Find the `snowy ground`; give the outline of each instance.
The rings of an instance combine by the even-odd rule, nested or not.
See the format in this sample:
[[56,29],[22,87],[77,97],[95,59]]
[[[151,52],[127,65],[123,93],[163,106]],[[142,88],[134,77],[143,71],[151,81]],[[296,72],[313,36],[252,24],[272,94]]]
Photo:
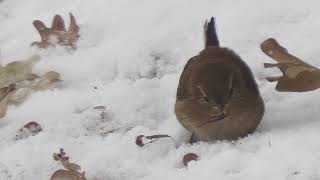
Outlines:
[[[40,74],[52,70],[60,72],[64,81],[63,88],[34,94],[21,106],[10,106],[6,117],[0,120],[0,180],[37,180],[48,179],[53,172],[62,166],[52,159],[52,153],[64,148],[72,161],[81,165],[86,172],[88,179],[99,180],[180,180],[208,179],[225,180],[320,180],[320,132],[319,109],[320,91],[305,93],[279,93],[274,90],[274,84],[265,82],[264,77],[278,72],[264,69],[262,63],[272,61],[260,51],[259,44],[268,37],[274,37],[296,55],[319,67],[320,48],[317,43],[320,39],[319,0],[296,1],[288,0],[240,0],[163,0],[159,1],[145,0],[92,0],[88,1],[72,0],[0,0],[0,59],[2,64],[26,58],[36,53],[42,55],[42,61],[37,64],[34,71]],[[176,120],[173,110],[177,85],[180,74],[187,60],[203,48],[202,35],[202,27],[204,20],[212,16],[216,16],[220,43],[237,51],[252,69],[254,73],[266,105],[266,111],[263,121],[257,131],[252,135],[234,142],[198,143],[192,145],[186,144],[189,134]],[[40,39],[32,24],[33,19],[40,19],[49,25],[54,14],[59,13],[68,21],[68,12],[73,12],[79,22],[81,36],[77,51],[69,52],[62,48],[54,48],[43,50],[28,47],[30,43]],[[169,140],[163,140],[142,148],[137,147],[134,142],[136,136],[140,134],[150,135],[160,133],[169,134],[177,140],[177,147]],[[37,135],[20,141],[15,140],[16,131],[29,121],[36,121],[42,125],[43,131]],[[191,163],[187,169],[182,166],[182,156],[189,152],[194,152],[202,156],[200,161]],[[100,122],[96,111],[89,108],[98,105],[107,105],[107,116],[104,122]],[[112,130],[117,131],[106,135],[101,134]]]

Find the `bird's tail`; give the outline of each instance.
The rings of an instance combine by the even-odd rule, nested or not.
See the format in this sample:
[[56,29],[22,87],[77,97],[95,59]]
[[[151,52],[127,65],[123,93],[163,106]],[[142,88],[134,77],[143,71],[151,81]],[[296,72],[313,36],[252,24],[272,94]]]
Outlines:
[[204,27],[204,35],[205,43],[205,47],[212,46],[220,47],[219,46],[219,41],[216,30],[215,22],[215,18],[213,16],[208,23],[208,21],[205,22]]

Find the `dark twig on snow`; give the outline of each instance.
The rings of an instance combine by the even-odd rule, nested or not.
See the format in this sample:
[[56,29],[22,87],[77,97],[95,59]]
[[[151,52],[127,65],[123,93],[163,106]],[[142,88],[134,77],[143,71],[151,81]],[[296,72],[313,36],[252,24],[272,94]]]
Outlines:
[[158,140],[162,138],[168,138],[172,139],[175,144],[175,142],[174,138],[171,137],[171,136],[163,134],[164,135],[160,134],[159,135],[155,135],[147,136],[141,135],[137,136],[136,140],[136,144],[141,147],[145,146],[144,145],[153,143]]

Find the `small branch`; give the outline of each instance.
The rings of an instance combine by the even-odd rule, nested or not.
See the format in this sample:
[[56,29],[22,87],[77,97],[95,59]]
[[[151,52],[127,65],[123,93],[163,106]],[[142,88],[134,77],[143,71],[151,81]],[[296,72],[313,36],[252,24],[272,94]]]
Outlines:
[[160,134],[158,135],[154,135],[148,136],[140,135],[136,137],[136,142],[135,140],[137,146],[142,147],[146,145],[146,144],[150,144],[153,143],[158,140],[162,138],[170,138],[176,145],[175,140],[175,139],[168,135],[164,135]]

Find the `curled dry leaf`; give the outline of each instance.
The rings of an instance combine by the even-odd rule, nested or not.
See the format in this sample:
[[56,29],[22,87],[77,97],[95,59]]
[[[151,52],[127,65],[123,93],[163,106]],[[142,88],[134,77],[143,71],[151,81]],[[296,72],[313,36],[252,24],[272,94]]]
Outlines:
[[39,62],[41,58],[39,55],[35,55],[25,60],[18,61],[14,61],[10,63],[9,63],[5,66],[1,66],[0,69],[0,88],[9,87],[11,84],[26,80],[34,79],[39,76],[32,73],[33,66],[38,62]]
[[7,107],[7,106],[11,104],[18,105],[25,101],[26,100],[28,96],[37,91],[41,91],[45,90],[52,89],[59,86],[61,81],[60,78],[60,74],[56,72],[52,71],[50,71],[40,77],[36,75],[34,75],[32,79],[26,79],[23,81],[16,82],[11,84],[7,87],[0,88],[0,118],[4,117],[6,115]]
[[39,91],[42,90],[44,90],[52,89],[59,86],[62,81],[61,79],[61,75],[57,72],[53,71],[48,71],[50,72],[47,72],[36,80],[33,86],[29,88]]
[[17,141],[19,139],[24,139],[30,136],[33,136],[37,134],[42,131],[42,129],[41,125],[36,122],[32,122],[34,121],[30,122],[25,125],[17,132],[16,137]]
[[4,87],[6,88],[1,88],[0,91],[0,118],[3,118],[6,114],[7,110],[7,106],[10,99],[12,95],[15,91],[15,87]]
[[63,149],[60,149],[60,153],[54,153],[53,156],[54,160],[59,161],[60,161],[66,170],[62,169],[55,171],[52,175],[50,179],[51,180],[87,180],[85,176],[85,172],[80,172],[81,167],[78,165],[74,163],[70,163],[69,160],[69,158],[66,154]]
[[194,161],[198,161],[199,160],[199,156],[197,154],[193,153],[189,153],[185,155],[184,154],[183,161],[184,166],[186,166],[187,167],[189,162]]
[[18,105],[22,103],[32,94],[37,91],[43,91],[51,89],[53,89],[59,86],[62,81],[60,78],[60,74],[56,72],[52,71],[45,73],[43,76],[36,78],[32,80],[27,80],[16,83],[14,85],[16,89],[9,99],[9,104],[13,104]]
[[80,36],[79,33],[79,27],[73,14],[69,12],[70,19],[70,23],[69,28],[70,29],[66,30],[65,25],[65,23],[63,19],[60,15],[55,15],[52,22],[51,28],[48,28],[43,22],[39,20],[35,20],[33,23],[34,26],[39,33],[41,38],[41,42],[35,42],[31,43],[31,46],[37,46],[40,48],[47,48],[50,46],[55,46],[56,44],[64,46],[69,46],[73,48],[76,48],[76,43]]
[[7,107],[8,104],[13,95],[16,91],[17,90],[16,83],[27,80],[31,80],[37,78],[38,76],[32,73],[32,70],[33,66],[42,58],[38,55],[35,55],[25,60],[19,61],[14,61],[9,63],[5,66],[0,66],[0,118],[4,117],[6,115]]
[[283,75],[281,76],[269,77],[265,78],[270,82],[274,82],[274,81],[278,82],[276,88],[277,91],[294,92],[301,92],[312,91],[316,89],[320,88],[320,69],[317,68],[292,55],[273,38],[270,38],[261,43],[261,49],[265,54],[273,59],[279,63],[276,64],[264,63],[264,68],[271,68],[275,67],[279,68]]

